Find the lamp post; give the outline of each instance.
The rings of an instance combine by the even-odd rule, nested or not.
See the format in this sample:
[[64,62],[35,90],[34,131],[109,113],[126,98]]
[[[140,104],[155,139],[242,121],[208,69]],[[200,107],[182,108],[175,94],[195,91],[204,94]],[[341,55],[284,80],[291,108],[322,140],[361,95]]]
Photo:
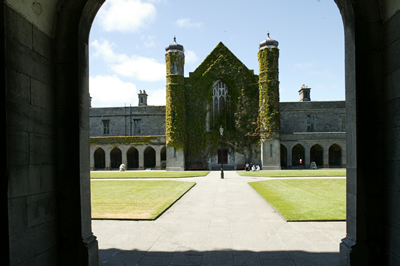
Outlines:
[[223,133],[224,129],[223,129],[221,124],[219,131],[220,131],[221,139],[221,179],[224,179],[223,164],[224,155],[223,154],[223,145],[222,147],[223,141],[222,143],[223,139]]

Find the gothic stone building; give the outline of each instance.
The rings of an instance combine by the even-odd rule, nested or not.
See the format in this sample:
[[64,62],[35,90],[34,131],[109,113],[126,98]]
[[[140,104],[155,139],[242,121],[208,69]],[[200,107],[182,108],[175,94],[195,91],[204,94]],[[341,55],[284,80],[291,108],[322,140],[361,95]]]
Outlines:
[[[184,48],[175,41],[166,47],[167,83],[167,106],[147,106],[147,93],[140,91],[137,107],[90,108],[90,126],[91,144],[90,153],[92,170],[117,169],[122,162],[129,169],[154,169],[183,170],[204,166],[208,169],[218,169],[223,162],[225,169],[235,169],[248,162],[261,165],[263,169],[298,168],[309,168],[312,161],[319,167],[346,167],[345,101],[311,101],[310,89],[303,85],[299,92],[300,102],[279,102],[278,58],[279,58],[278,42],[269,37],[260,44],[259,56],[260,74],[256,75],[237,59],[233,53],[220,42],[194,72],[184,78]],[[220,127],[224,128],[221,145]]]

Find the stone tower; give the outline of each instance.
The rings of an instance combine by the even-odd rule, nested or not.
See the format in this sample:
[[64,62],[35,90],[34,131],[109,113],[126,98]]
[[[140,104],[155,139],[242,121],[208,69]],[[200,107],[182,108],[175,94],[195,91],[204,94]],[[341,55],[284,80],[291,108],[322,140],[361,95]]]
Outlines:
[[176,39],[174,36],[174,42],[166,47],[166,53],[165,55],[166,65],[166,135],[167,161],[166,170],[174,171],[185,170],[185,163],[184,150],[186,139],[186,122],[185,99],[184,68],[185,57],[184,54],[184,49],[182,45],[176,43]]
[[270,38],[269,33],[267,39],[263,41],[259,44],[258,61],[259,59],[259,108],[260,126],[261,150],[262,170],[272,170],[281,169],[280,158],[280,121],[279,98],[279,68],[278,64],[279,56],[278,42]]

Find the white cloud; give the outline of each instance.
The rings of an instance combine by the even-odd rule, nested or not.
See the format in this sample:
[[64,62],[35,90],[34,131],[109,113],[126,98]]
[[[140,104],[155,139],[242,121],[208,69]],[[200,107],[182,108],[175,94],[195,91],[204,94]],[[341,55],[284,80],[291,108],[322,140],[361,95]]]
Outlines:
[[195,53],[195,52],[188,50],[186,50],[185,53],[185,63],[191,64],[192,63],[196,63],[198,59],[198,57]]
[[164,88],[160,89],[152,90],[150,91],[146,90],[146,92],[148,95],[148,105],[166,105],[166,89]]
[[198,22],[191,22],[191,19],[185,18],[183,19],[178,19],[175,23],[178,27],[185,28],[200,28],[203,24],[204,23]]
[[108,107],[123,106],[131,104],[133,106],[137,105],[137,90],[135,85],[129,82],[124,82],[114,75],[109,77],[109,75],[105,76],[97,75],[99,76],[89,77],[89,91],[92,98],[92,107]]
[[140,80],[145,81],[149,81],[149,82],[165,80],[166,67],[165,64],[160,63],[155,60],[156,59],[143,57],[140,56],[134,55],[124,60],[111,65],[111,69],[116,73],[123,76],[129,77],[133,77]]
[[155,19],[156,15],[156,10],[155,6],[151,3],[145,3],[139,0],[108,0],[100,10],[98,15],[102,28],[107,31],[133,32],[137,32],[141,28],[148,24],[152,23]]
[[94,56],[100,56],[103,60],[107,62],[112,71],[119,75],[127,77],[132,77],[142,81],[147,81],[151,82],[165,80],[165,72],[166,67],[164,63],[160,63],[156,60],[152,58],[148,58],[136,55],[129,56],[125,54],[119,54],[114,52],[115,44],[111,44],[106,40],[99,42],[96,40],[91,43],[95,51]]

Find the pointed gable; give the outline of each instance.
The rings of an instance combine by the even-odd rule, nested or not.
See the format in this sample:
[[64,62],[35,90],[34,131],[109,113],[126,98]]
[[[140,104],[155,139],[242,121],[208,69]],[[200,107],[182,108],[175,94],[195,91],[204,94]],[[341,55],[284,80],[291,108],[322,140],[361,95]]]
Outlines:
[[214,72],[220,70],[222,74],[227,71],[237,69],[237,70],[246,72],[251,71],[221,42],[220,41],[216,47],[213,50],[196,69],[192,74],[191,72],[189,77],[190,83],[195,83],[197,79],[198,79],[207,73],[213,70]]

